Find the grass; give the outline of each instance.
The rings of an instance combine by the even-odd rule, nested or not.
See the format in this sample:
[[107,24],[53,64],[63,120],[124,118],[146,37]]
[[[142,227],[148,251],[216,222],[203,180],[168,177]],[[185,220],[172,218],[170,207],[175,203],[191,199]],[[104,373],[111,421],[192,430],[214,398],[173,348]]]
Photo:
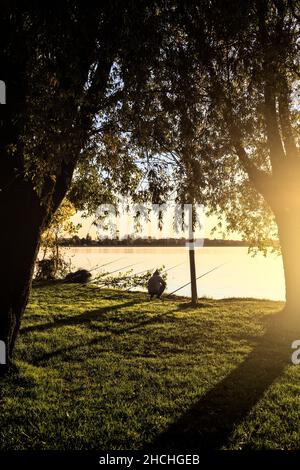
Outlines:
[[143,293],[126,293],[96,288],[94,286],[56,285],[34,287],[17,344],[16,359],[20,370],[19,374],[2,379],[0,401],[0,449],[120,449],[124,450],[160,448],[177,450],[181,448],[216,449],[300,449],[299,413],[300,407],[300,367],[294,366],[290,362],[292,337],[271,327],[270,320],[283,307],[280,303],[250,299],[217,301],[203,298],[198,309],[187,308],[186,300],[178,299],[148,302]]

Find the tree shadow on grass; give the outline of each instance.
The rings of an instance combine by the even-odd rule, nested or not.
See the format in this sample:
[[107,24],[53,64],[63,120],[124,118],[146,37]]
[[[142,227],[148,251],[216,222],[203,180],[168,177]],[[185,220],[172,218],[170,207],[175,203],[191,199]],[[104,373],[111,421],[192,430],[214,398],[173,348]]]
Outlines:
[[77,325],[98,319],[98,317],[101,317],[105,314],[115,311],[117,312],[125,308],[136,304],[137,303],[133,300],[122,304],[118,303],[111,306],[107,306],[94,310],[89,310],[82,313],[70,316],[71,315],[67,315],[62,318],[54,319],[54,321],[50,322],[21,328],[21,334],[25,334],[34,331],[48,331],[46,330],[57,328],[68,325]]
[[[97,346],[103,341],[103,337],[98,336],[85,343],[77,343],[67,347],[61,348],[31,359],[31,363],[35,365],[43,365],[48,361],[55,357],[60,357],[60,360],[69,360],[69,354],[83,347],[94,348],[92,347]],[[130,333],[152,325],[164,322],[173,322],[177,319],[171,314],[161,314],[149,317],[148,319],[139,319],[138,323],[132,325],[124,328],[105,328],[106,334],[119,335]],[[97,319],[98,310],[85,312],[87,318]],[[102,349],[97,348],[97,354],[111,350],[103,347]],[[99,326],[99,330],[104,331],[103,325]],[[76,356],[71,355],[72,359],[76,358]]]
[[183,311],[181,310],[193,310],[205,308],[210,308],[214,307],[219,309],[219,308],[216,304],[216,306],[211,303],[206,302],[202,301],[198,301],[197,305],[195,306],[192,305],[191,301],[186,301],[188,302],[182,302],[178,303],[177,310]]
[[291,364],[291,344],[294,339],[300,338],[299,332],[281,332],[279,327],[273,324],[269,324],[263,337],[257,339],[257,344],[243,362],[211,389],[183,415],[149,445],[144,450],[178,451],[183,449],[209,451],[221,449],[227,443],[235,426],[243,420],[261,398],[275,380],[280,377],[287,365]]

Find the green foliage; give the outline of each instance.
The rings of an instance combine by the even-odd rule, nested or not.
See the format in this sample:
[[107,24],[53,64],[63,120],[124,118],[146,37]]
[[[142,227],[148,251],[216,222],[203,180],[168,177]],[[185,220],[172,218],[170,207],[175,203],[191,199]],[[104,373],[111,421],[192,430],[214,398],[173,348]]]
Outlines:
[[52,258],[48,259],[45,259],[37,260],[36,264],[37,266],[36,272],[35,279],[39,281],[50,280],[54,280],[56,276],[57,270],[59,269],[60,265],[59,261],[55,260]]
[[136,162],[137,156],[133,149],[131,148],[129,139],[122,135],[115,135],[110,131],[98,130],[96,135],[91,140],[88,148],[76,167],[71,187],[68,193],[68,198],[75,206],[77,210],[84,211],[88,215],[94,215],[100,205],[109,203],[117,205],[123,197],[134,197],[138,186],[142,176],[142,172]]
[[[233,0],[229,11],[223,2],[166,2],[144,2],[140,3],[114,2],[102,3],[92,10],[79,2],[63,2],[54,19],[51,7],[44,9],[23,6],[18,13],[13,8],[4,12],[2,22],[10,21],[17,31],[16,39],[9,37],[6,52],[15,48],[14,40],[31,52],[21,73],[27,85],[18,140],[6,143],[9,154],[22,161],[22,170],[15,164],[16,177],[30,180],[40,198],[55,209],[70,184],[73,174],[73,183],[68,196],[77,209],[93,213],[100,204],[108,202],[116,204],[125,196],[137,201],[166,202],[172,192],[179,202],[199,202],[216,211],[226,212],[230,206],[227,202],[232,195],[239,180],[245,178],[234,155],[228,129],[230,118],[224,119],[224,99],[228,94],[239,119],[239,125],[247,147],[251,148],[254,160],[261,168],[268,168],[260,95],[263,79],[260,68],[262,59],[259,39],[256,34],[255,2],[248,2],[243,8]],[[239,229],[245,236],[252,232],[238,217],[232,224],[233,217],[228,213],[228,227]],[[270,9],[270,32],[276,25],[277,15]],[[258,197],[258,212],[263,213],[263,205]]]
[[[266,247],[279,237],[274,215],[274,206],[281,204],[288,192],[284,187],[278,192],[277,181],[271,179],[277,171],[275,155],[281,145],[287,153],[293,139],[299,144],[297,111],[294,106],[299,96],[299,62],[298,45],[300,30],[294,2],[256,2],[250,0],[244,3],[234,0],[227,2],[217,0],[212,2],[171,2],[167,5],[162,27],[163,34],[159,60],[153,63],[151,75],[138,86],[130,79],[124,89],[122,105],[113,109],[106,124],[119,136],[126,134],[134,151],[138,148],[138,164],[143,170],[144,176],[139,196],[157,203],[169,201],[171,196],[180,203],[193,202],[204,204],[209,213],[218,214],[225,223],[224,230],[230,232],[238,231],[249,244],[266,252]],[[282,158],[277,175],[280,181],[288,173],[298,172],[298,167],[292,163],[298,149],[294,149],[290,158]]]
[[71,219],[76,213],[75,208],[69,200],[65,199],[52,218],[50,225],[43,233],[41,239],[41,257],[37,262],[37,268],[38,266],[36,277],[38,279],[51,279],[64,277],[70,269],[70,263],[66,259],[66,254],[65,249],[60,246],[60,239],[66,236],[71,238],[77,234],[82,224],[75,225]]
[[0,54],[4,80],[9,91],[6,120],[0,120],[1,132],[1,149],[5,154],[3,161],[3,172],[4,186],[10,186],[12,180],[17,186],[25,183],[34,190],[45,212],[43,223],[47,223],[67,193],[74,173],[74,183],[69,199],[79,207],[95,207],[105,200],[113,200],[116,188],[119,192],[130,193],[136,185],[138,169],[129,155],[125,136],[117,137],[107,128],[99,133],[102,124],[106,121],[111,109],[121,106],[122,100],[122,90],[128,81],[134,80],[137,84],[151,73],[151,64],[159,53],[161,19],[157,1],[119,1],[99,2],[91,8],[89,2],[61,0],[59,6],[34,4],[26,2],[21,5],[8,4],[3,7],[0,23],[2,47]]
[[[101,2],[93,10],[80,2],[63,2],[54,16],[52,7],[28,7],[5,9],[1,19],[2,25],[16,31],[16,36],[6,35],[0,63],[14,64],[12,75],[13,90],[22,95],[13,108],[11,122],[17,122],[17,132],[2,132],[8,136],[14,135],[5,144],[11,166],[9,173],[18,181],[24,179],[31,182],[41,201],[47,202],[50,212],[56,209],[69,189],[68,199],[78,208],[92,214],[101,203],[118,204],[123,197],[129,197],[133,202],[148,201],[160,203],[169,201],[171,196],[180,203],[197,202],[205,205],[209,211],[226,216],[226,230],[238,231],[254,245],[264,249],[268,239],[278,237],[273,216],[269,208],[270,194],[276,192],[273,186],[258,184],[253,172],[263,171],[269,181],[274,172],[274,148],[280,148],[272,142],[272,130],[277,127],[284,154],[292,137],[298,145],[298,112],[292,104],[299,97],[299,17],[296,3],[285,0],[275,1],[183,1]],[[275,119],[272,127],[268,111],[266,89],[273,95]],[[20,49],[19,61],[16,65],[10,51]],[[243,149],[248,158],[240,158]],[[9,85],[11,77],[3,77]],[[253,187],[247,184],[249,176]]]

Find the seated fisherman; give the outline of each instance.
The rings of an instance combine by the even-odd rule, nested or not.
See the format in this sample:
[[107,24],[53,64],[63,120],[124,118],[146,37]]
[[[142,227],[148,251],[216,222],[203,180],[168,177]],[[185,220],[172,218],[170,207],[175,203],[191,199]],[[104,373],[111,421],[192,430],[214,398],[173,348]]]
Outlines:
[[156,270],[152,276],[150,278],[148,282],[148,292],[150,296],[150,301],[156,294],[157,298],[160,298],[166,287],[166,283],[159,274],[159,270]]

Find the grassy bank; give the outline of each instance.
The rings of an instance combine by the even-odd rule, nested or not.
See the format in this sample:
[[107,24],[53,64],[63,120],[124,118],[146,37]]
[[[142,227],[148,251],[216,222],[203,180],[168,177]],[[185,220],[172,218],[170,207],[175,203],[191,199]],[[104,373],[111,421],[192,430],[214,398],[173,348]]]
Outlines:
[[299,448],[300,367],[290,365],[290,338],[271,328],[269,318],[282,308],[281,303],[252,300],[202,300],[198,309],[187,308],[183,299],[148,302],[144,294],[101,290],[94,286],[54,285],[34,288],[18,342],[16,358],[21,373],[3,380],[1,388],[0,449],[135,449],[150,446],[167,448],[184,447],[240,449],[251,448]]

